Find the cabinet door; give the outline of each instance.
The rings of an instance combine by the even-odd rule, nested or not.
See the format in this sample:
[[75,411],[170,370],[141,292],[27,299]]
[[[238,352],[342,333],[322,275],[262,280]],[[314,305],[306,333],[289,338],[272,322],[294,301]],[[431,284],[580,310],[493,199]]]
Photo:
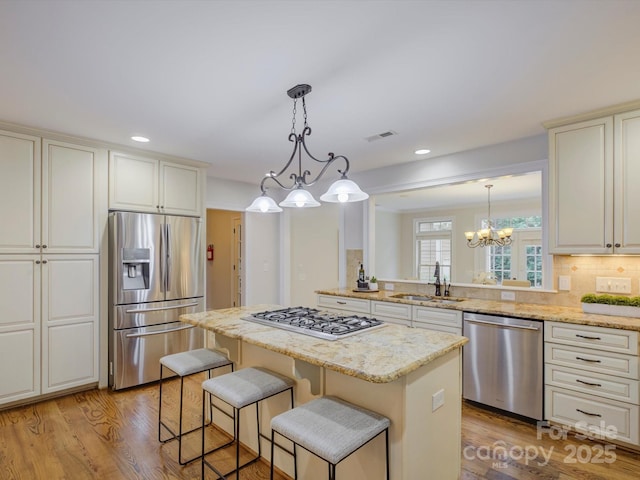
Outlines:
[[614,204],[615,252],[622,254],[636,254],[640,253],[640,193],[640,189],[637,184],[640,179],[640,109],[615,116],[614,120],[615,126],[615,145]]
[[47,253],[56,253],[77,252],[98,253],[100,236],[99,224],[100,210],[106,212],[105,191],[106,181],[106,151],[63,143],[44,140],[43,144],[42,173],[42,252]]
[[2,255],[0,259],[0,404],[11,402],[35,396],[40,392],[40,265],[35,263],[39,256],[31,255]]
[[41,171],[40,138],[0,131],[0,226],[0,253],[34,253],[40,250],[34,246],[40,244],[40,177]]
[[550,215],[549,228],[549,252],[557,254],[588,253],[595,254],[613,253],[613,117],[606,118],[555,128],[549,131],[550,164],[549,181],[549,211]]
[[165,162],[160,162],[160,210],[164,213],[183,215],[187,215],[200,216],[201,206],[201,201],[200,177],[199,168]]
[[74,255],[43,255],[42,278],[42,393],[48,393],[93,383],[98,381],[98,361],[99,255]]
[[109,165],[109,209],[120,210],[126,210],[155,213],[159,211],[158,180],[158,172],[159,164],[157,160],[114,152],[110,152]]

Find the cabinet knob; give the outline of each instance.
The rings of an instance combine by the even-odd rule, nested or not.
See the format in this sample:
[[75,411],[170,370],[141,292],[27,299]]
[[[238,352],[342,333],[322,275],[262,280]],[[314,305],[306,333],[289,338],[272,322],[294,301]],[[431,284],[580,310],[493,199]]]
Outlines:
[[36,243],[35,248],[39,248],[37,249],[41,248],[41,245],[37,244]]
[[621,244],[620,243],[616,243],[615,246],[616,248],[620,248],[621,246]]
[[606,246],[606,248],[611,248],[612,246],[612,244],[611,243],[607,243]]
[[40,260],[36,260],[35,263],[38,265],[41,263]]
[[47,260],[43,260],[42,262],[43,264],[47,264]]
[[47,248],[47,246],[48,245],[44,244],[42,246],[43,250],[45,248]]

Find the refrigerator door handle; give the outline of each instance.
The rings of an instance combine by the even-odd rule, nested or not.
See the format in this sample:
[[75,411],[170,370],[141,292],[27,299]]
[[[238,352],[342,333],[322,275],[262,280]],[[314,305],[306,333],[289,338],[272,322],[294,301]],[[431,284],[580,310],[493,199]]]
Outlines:
[[133,312],[134,314],[141,313],[145,313],[159,311],[178,309],[181,308],[198,306],[200,304],[196,302],[194,303],[183,304],[164,307],[147,308],[141,309],[137,309],[127,310],[124,312],[128,314]]
[[182,326],[174,329],[143,333],[133,334],[127,334],[125,338],[135,338],[149,336],[165,334],[195,328],[195,325],[189,325],[185,326]]
[[165,285],[165,292],[169,292],[171,288],[170,284],[171,272],[171,234],[170,225],[165,223],[166,233],[166,245],[165,260],[166,264]]

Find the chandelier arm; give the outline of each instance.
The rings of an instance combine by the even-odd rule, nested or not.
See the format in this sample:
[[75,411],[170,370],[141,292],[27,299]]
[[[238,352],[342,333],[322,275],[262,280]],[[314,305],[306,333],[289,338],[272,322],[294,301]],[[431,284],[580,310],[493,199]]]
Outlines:
[[[305,127],[302,133],[298,138],[304,150],[309,157],[316,162],[324,165],[316,177],[312,181],[308,182],[306,180],[306,175],[303,176],[303,181],[306,186],[312,186],[322,177],[327,169],[332,165],[335,160],[341,159],[345,161],[345,166],[344,170],[337,169],[344,179],[349,170],[349,161],[345,156],[341,155],[336,156],[331,151],[328,155],[329,158],[325,160],[319,159],[313,156],[306,145],[305,136],[311,135],[311,127]],[[309,170],[304,173],[310,175]]]

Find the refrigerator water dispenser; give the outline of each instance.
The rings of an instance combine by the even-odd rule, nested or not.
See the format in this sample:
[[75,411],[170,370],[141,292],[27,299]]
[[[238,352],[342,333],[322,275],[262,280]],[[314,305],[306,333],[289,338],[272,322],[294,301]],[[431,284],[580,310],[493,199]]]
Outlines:
[[134,290],[149,289],[149,283],[150,249],[146,248],[124,248],[122,251],[122,286],[123,290]]

